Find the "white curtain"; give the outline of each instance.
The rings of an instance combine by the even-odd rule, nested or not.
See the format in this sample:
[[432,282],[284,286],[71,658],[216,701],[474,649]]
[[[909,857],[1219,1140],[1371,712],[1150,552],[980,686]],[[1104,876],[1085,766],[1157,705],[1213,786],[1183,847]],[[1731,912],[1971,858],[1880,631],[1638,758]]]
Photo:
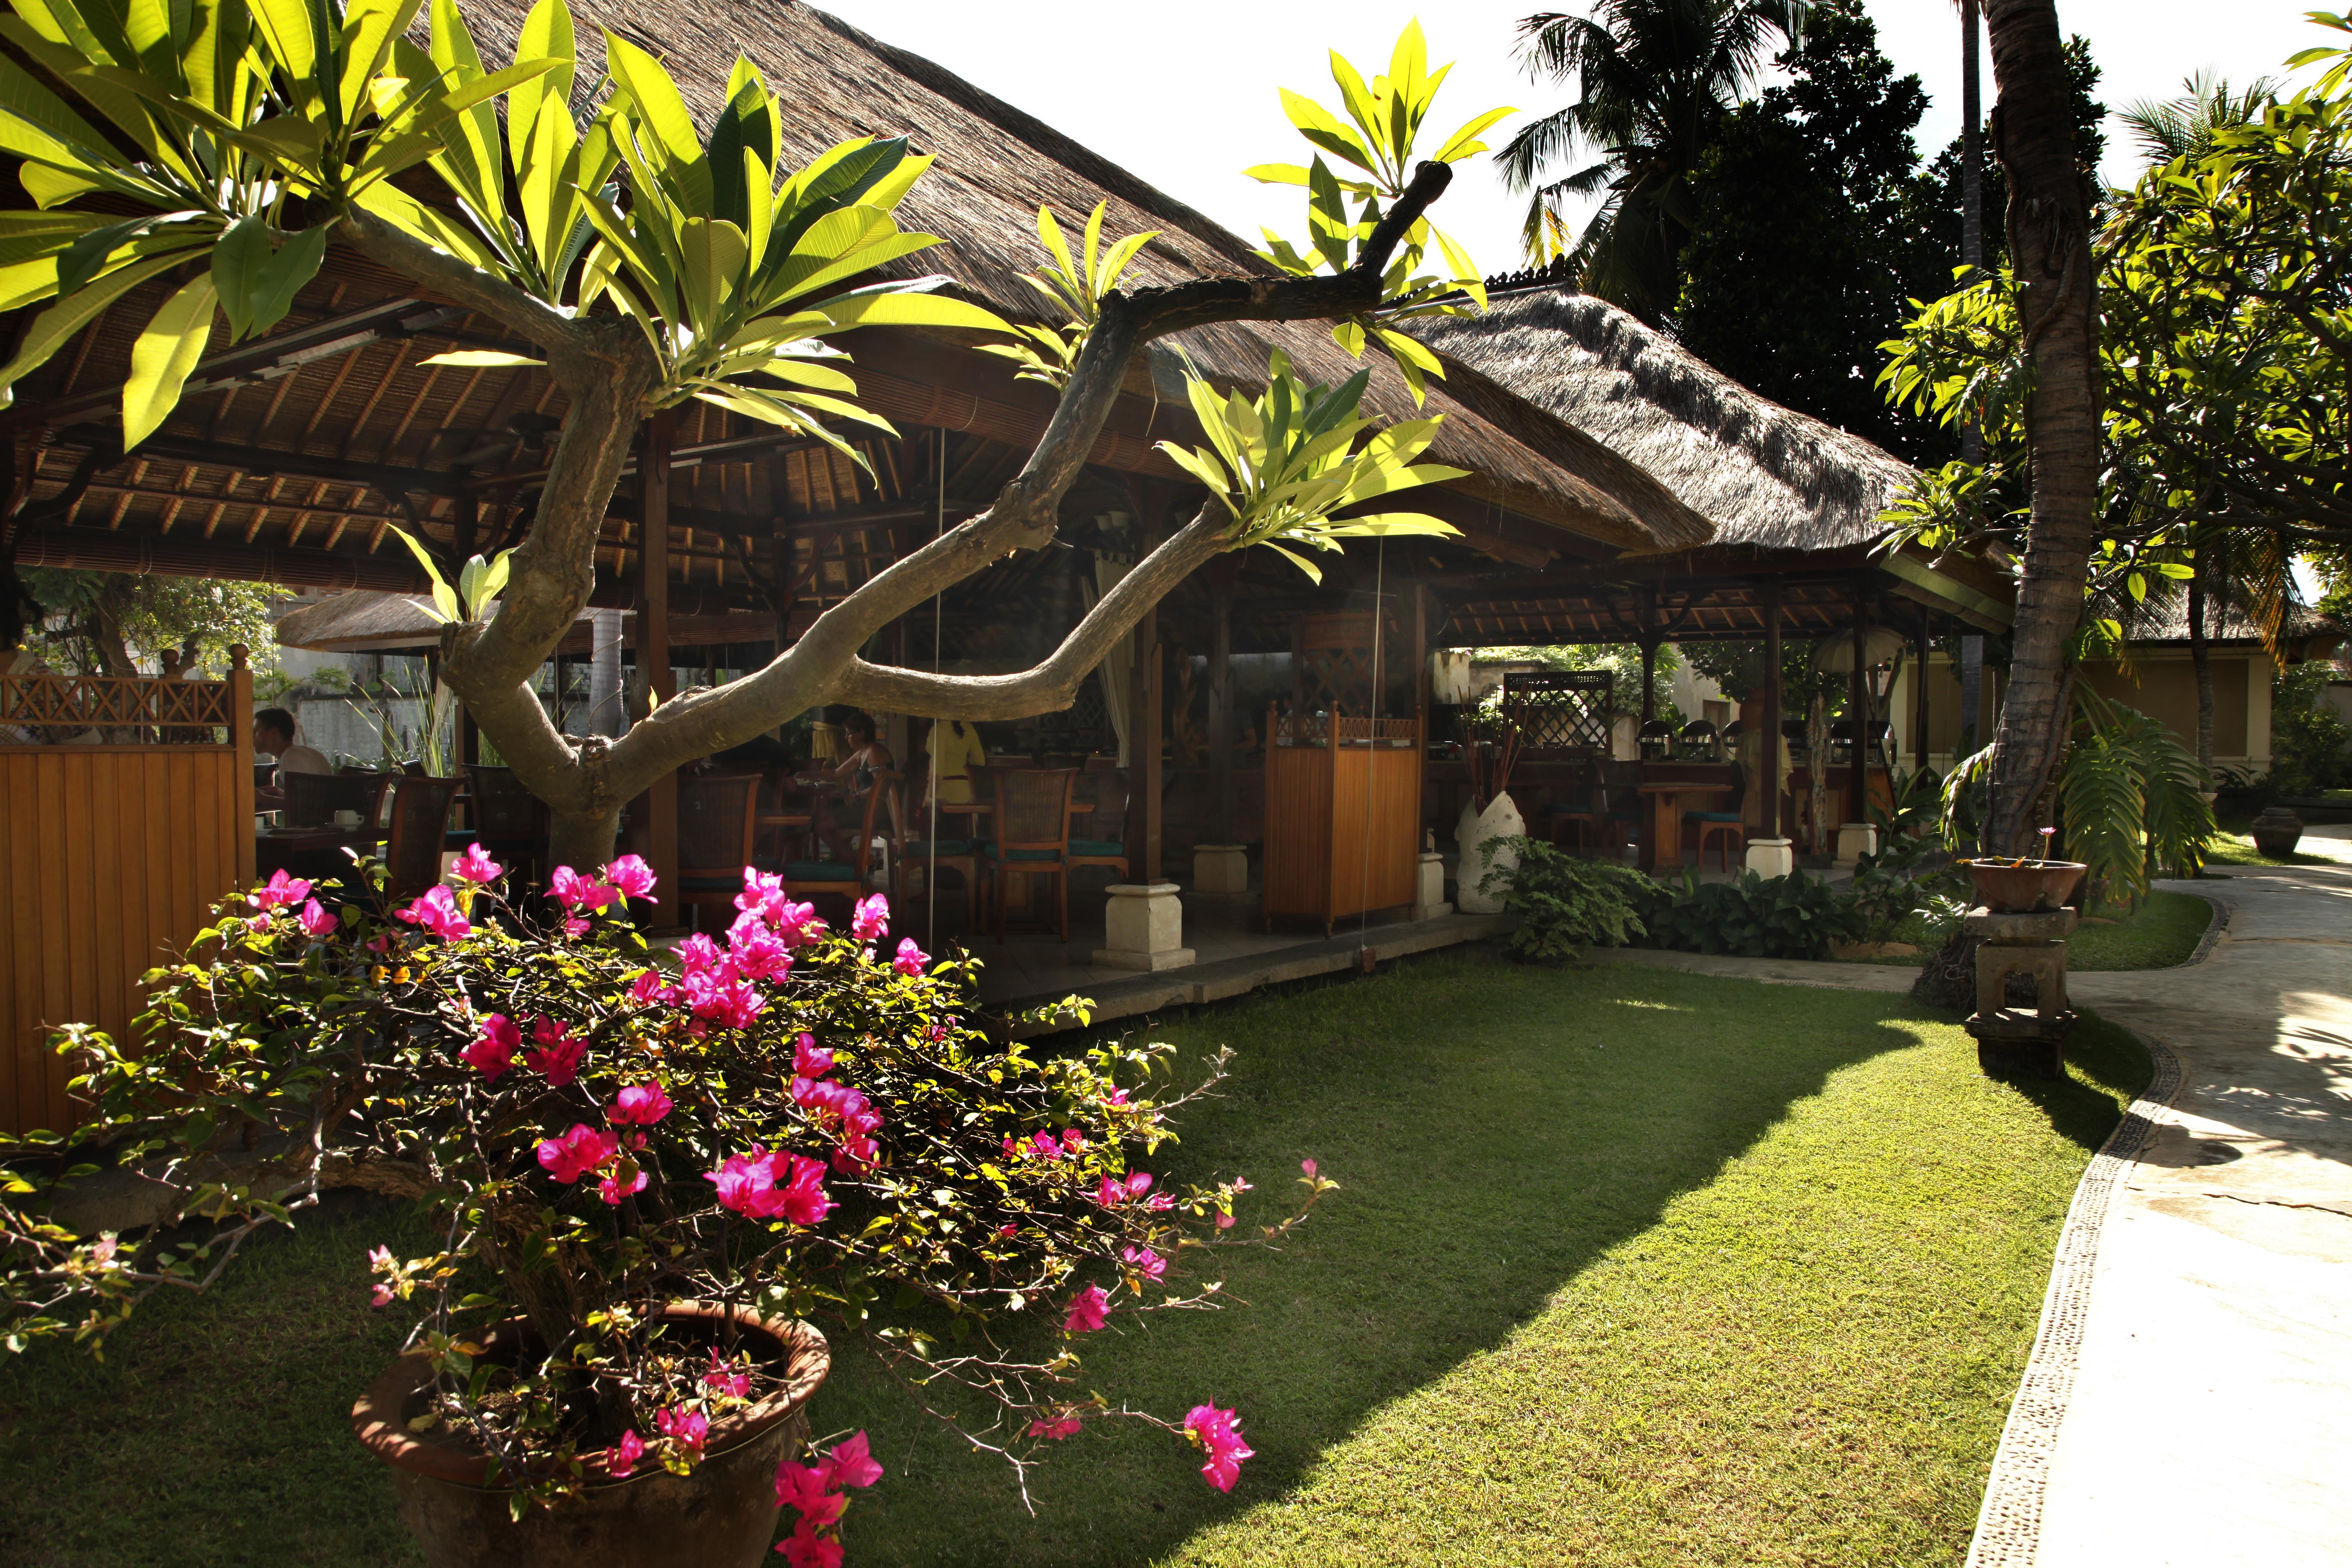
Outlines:
[[[1131,629],[1114,639],[1096,671],[1105,704],[1117,737],[1118,767],[1129,766],[1130,722],[1129,689],[1134,660],[1134,634]],[[1081,597],[1088,611],[1125,576],[1134,564],[1132,560],[1098,552],[1094,561],[1094,583],[1080,579]]]

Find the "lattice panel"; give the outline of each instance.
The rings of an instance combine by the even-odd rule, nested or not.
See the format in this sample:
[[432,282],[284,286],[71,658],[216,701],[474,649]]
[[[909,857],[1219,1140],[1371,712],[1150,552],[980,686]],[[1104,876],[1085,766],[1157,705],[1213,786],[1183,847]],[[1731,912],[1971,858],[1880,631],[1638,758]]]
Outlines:
[[[1375,668],[1374,620],[1370,612],[1307,616],[1301,629],[1294,683],[1297,704],[1307,710],[1347,709],[1362,714],[1372,708]],[[1391,682],[1398,677],[1400,658],[1410,664],[1411,646],[1400,644],[1400,628],[1394,617],[1389,618],[1385,646],[1378,650],[1379,674]]]
[[1611,742],[1612,676],[1609,671],[1570,671],[1540,670],[1507,672],[1501,705],[1506,717],[1518,730],[1518,744],[1528,747],[1583,747],[1607,752]]
[[226,728],[232,721],[231,687],[226,682],[135,679],[36,675],[0,678],[0,724],[59,727],[74,731],[96,727],[134,726],[160,730],[211,731]]

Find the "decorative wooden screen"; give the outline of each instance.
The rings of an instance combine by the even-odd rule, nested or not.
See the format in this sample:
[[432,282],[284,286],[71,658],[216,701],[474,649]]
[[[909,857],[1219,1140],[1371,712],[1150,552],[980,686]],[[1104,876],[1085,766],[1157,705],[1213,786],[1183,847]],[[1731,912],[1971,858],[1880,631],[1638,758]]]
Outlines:
[[0,741],[60,740],[90,729],[137,729],[145,740],[226,743],[234,710],[228,682],[84,678],[41,674],[0,677],[0,724],[16,731]]
[[789,590],[792,605],[791,626],[795,633],[805,628],[825,609],[844,600],[892,563],[898,555],[894,530],[891,524],[879,522],[813,530],[793,538]]
[[1501,708],[1506,718],[1518,730],[1518,743],[1523,747],[1588,748],[1606,752],[1611,745],[1612,674],[1605,670],[1578,671],[1535,670],[1506,673]]
[[1302,617],[1293,673],[1297,705],[1307,711],[1348,709],[1360,713],[1372,710],[1375,663],[1383,680],[1391,684],[1413,659],[1411,647],[1394,616],[1390,616],[1382,647],[1375,647],[1374,616],[1370,611],[1311,615]]

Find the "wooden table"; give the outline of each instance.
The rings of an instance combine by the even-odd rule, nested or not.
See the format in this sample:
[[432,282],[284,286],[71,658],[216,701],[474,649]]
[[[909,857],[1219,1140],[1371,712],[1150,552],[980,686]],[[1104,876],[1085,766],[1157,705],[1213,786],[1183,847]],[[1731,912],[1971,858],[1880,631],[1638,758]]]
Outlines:
[[[386,840],[386,831],[375,826],[346,828],[325,826],[315,827],[281,827],[255,833],[255,860],[257,872],[265,879],[274,871],[283,869],[293,875],[306,869],[314,881],[320,875],[339,874],[347,869],[338,852],[347,847],[367,853]],[[333,857],[331,864],[303,867],[300,862],[310,857]]]
[[1662,861],[1672,873],[1682,868],[1682,826],[1685,812],[1705,808],[1698,802],[1710,797],[1727,797],[1733,794],[1732,785],[1692,781],[1643,782],[1638,790],[1649,802],[1649,823],[1639,847],[1639,867],[1645,872],[1654,871]]

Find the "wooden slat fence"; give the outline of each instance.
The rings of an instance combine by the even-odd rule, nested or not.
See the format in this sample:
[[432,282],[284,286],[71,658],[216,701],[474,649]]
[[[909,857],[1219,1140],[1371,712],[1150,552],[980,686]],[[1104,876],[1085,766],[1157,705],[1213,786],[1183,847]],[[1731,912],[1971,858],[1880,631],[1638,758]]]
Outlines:
[[229,679],[221,682],[0,676],[0,1124],[13,1131],[70,1128],[81,1116],[66,1091],[71,1068],[51,1050],[50,1030],[67,1022],[94,1023],[122,1040],[143,1006],[139,982],[144,971],[177,956],[218,899],[252,879],[255,858],[250,676],[239,648]]

